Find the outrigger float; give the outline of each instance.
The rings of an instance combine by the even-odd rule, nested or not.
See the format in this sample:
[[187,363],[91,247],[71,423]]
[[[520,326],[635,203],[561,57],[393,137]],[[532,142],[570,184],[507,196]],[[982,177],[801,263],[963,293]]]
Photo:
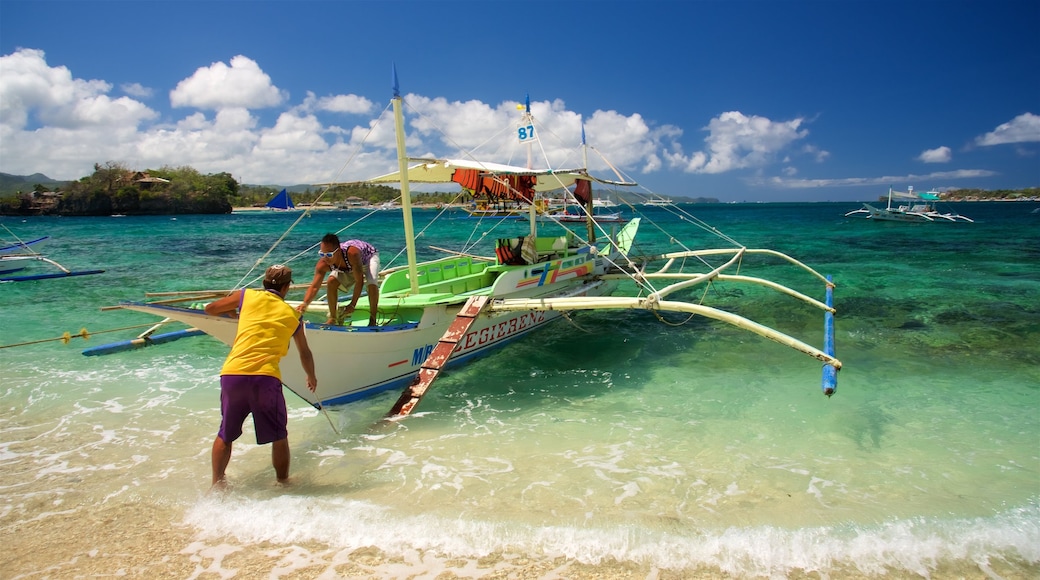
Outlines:
[[[530,151],[537,124],[526,102],[516,142],[528,147],[528,168],[469,160],[407,158],[402,103],[395,76],[392,105],[397,142],[398,166],[395,172],[372,179],[371,183],[400,183],[407,264],[382,271],[377,326],[370,327],[366,300],[360,300],[351,318],[336,326],[306,321],[306,331],[320,381],[316,393],[308,391],[298,355],[291,351],[281,362],[284,385],[317,408],[345,404],[391,389],[404,389],[388,415],[398,417],[411,413],[443,369],[464,363],[548,325],[570,312],[582,310],[635,310],[685,313],[727,323],[794,349],[824,363],[823,392],[830,397],[836,390],[836,374],[841,365],[834,352],[833,281],[801,262],[778,251],[740,247],[720,249],[691,249],[638,257],[631,251],[642,219],[635,217],[618,230],[608,233],[593,220],[592,183],[633,186],[618,173],[617,181],[595,178],[585,169],[532,169]],[[477,255],[473,248],[463,248],[442,259],[418,262],[411,212],[410,183],[457,183],[472,197],[492,195],[529,204],[530,235],[497,240],[494,257]],[[824,312],[825,338],[822,349],[740,315],[704,304],[710,284],[724,282],[762,286]],[[237,319],[206,315],[199,304],[230,292],[202,291],[156,302],[123,302],[119,307],[176,320],[230,345],[236,335]],[[550,236],[541,236],[533,201],[541,195],[562,195],[580,203],[589,217],[582,231]],[[801,270],[825,291],[825,303],[773,281],[737,273],[752,258],[779,259]],[[677,298],[678,294],[699,287],[706,291],[698,304]],[[316,300],[306,314],[325,320],[328,305]],[[614,296],[623,281],[637,291]],[[253,269],[267,267],[259,259]],[[684,212],[683,220],[697,220]],[[178,302],[193,302],[188,308]]]
[[[26,241],[20,239],[4,224],[3,229],[15,239],[0,241],[0,283],[18,282],[99,274],[105,271],[97,269],[87,270],[72,270],[36,251],[37,244],[47,241],[50,236],[45,236]],[[57,269],[57,272],[50,272],[30,274],[15,274],[24,270],[27,264],[43,263]]]

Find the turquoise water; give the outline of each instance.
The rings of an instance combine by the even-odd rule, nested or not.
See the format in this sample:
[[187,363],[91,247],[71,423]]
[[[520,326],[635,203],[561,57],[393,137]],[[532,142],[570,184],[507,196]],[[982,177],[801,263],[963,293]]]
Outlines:
[[[233,287],[298,215],[269,213],[137,218],[4,218],[2,223],[24,239],[50,235],[45,252],[70,268],[105,268],[99,276],[1,285],[0,345],[51,339],[86,328],[92,337],[0,349],[0,533],[5,537],[0,572],[4,578],[127,575],[133,577],[517,577],[839,577],[1028,578],[1040,575],[1040,218],[1033,203],[956,204],[975,224],[882,224],[843,218],[858,203],[687,206],[698,217],[747,246],[782,250],[835,277],[837,355],[844,363],[833,398],[820,394],[820,363],[779,345],[719,323],[634,312],[587,312],[572,317],[439,380],[413,417],[396,424],[379,423],[397,392],[320,414],[289,393],[293,485],[275,486],[268,448],[253,445],[251,425],[236,446],[229,470],[232,493],[209,496],[209,448],[219,424],[217,375],[227,348],[205,336],[106,357],[82,357],[83,348],[132,337],[143,328],[100,332],[156,322],[145,314],[101,308],[151,292]],[[822,315],[763,290],[719,283],[707,299],[818,345],[822,343]],[[672,251],[671,235],[692,247],[721,245],[710,234],[662,210],[650,209],[641,228],[637,252]],[[419,241],[421,258],[442,255],[431,249],[522,234],[526,225],[448,219]],[[365,214],[327,210],[304,219],[271,256],[283,262]],[[403,239],[396,212],[377,212],[347,232],[375,242],[387,267]],[[772,261],[748,260],[741,273],[767,275],[822,298],[818,283]],[[313,265],[311,253],[294,263],[300,283]],[[424,225],[436,214],[425,210],[417,218]],[[487,241],[471,252],[491,254]]]

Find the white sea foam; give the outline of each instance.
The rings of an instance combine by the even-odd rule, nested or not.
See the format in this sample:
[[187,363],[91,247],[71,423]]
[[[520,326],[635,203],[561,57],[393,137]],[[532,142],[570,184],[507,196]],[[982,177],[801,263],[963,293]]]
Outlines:
[[398,509],[345,499],[287,495],[263,499],[230,496],[203,499],[187,511],[186,522],[195,527],[201,540],[232,538],[246,545],[264,542],[282,546],[314,541],[346,552],[374,546],[392,557],[404,558],[416,550],[431,552],[441,558],[480,558],[497,553],[521,553],[548,559],[560,556],[590,565],[613,560],[670,569],[711,566],[740,577],[782,575],[797,569],[826,575],[840,566],[879,576],[890,570],[901,570],[928,577],[939,563],[952,561],[984,563],[1011,558],[1035,565],[1040,563],[1040,511],[1036,503],[986,518],[961,519],[917,518],[870,525],[841,525],[788,529],[772,526],[712,530],[689,529],[682,533],[629,524],[597,526],[525,525],[493,519],[451,518],[403,513]]

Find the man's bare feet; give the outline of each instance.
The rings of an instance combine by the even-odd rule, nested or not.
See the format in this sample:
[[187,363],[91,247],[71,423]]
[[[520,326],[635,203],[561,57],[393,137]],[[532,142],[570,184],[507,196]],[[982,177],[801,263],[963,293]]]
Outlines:
[[230,490],[230,486],[225,478],[221,478],[212,484],[210,489],[206,494],[219,493],[225,493]]

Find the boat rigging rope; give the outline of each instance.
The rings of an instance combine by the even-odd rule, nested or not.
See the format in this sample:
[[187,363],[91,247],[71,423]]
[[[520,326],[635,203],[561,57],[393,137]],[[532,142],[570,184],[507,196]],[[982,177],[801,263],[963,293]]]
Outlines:
[[327,410],[319,401],[318,404],[318,408],[324,415],[327,419],[331,427],[336,435],[340,434],[338,430],[334,424]]
[[50,342],[59,340],[67,344],[74,338],[78,338],[89,339],[92,335],[108,333],[140,328],[157,326],[157,323],[149,323],[92,332],[89,332],[86,328],[82,328],[78,333],[74,334],[67,331],[61,336],[57,337],[30,341],[0,346],[0,349]]
[[33,249],[20,238],[11,230],[4,224],[0,224],[14,239],[16,243],[15,245],[19,246],[22,252],[27,255],[39,256],[40,254]]
[[560,312],[561,316],[565,319],[575,328],[587,334],[591,334],[591,331],[577,324],[572,317],[570,311],[561,310]]
[[[262,265],[266,259],[292,231],[303,219],[311,215],[311,209],[309,208],[302,212],[299,216],[271,246],[266,252],[256,260],[251,268],[247,271],[236,285],[235,289],[243,287],[254,271]],[[325,184],[324,188],[315,199],[313,203],[316,203],[325,196],[332,186],[345,171],[346,167],[350,165],[354,158],[358,156],[368,139],[372,134],[374,130],[373,126],[370,126],[369,130],[357,145],[352,153],[347,158],[335,174],[332,182]],[[381,117],[386,114],[390,106],[389,102],[379,117]]]

